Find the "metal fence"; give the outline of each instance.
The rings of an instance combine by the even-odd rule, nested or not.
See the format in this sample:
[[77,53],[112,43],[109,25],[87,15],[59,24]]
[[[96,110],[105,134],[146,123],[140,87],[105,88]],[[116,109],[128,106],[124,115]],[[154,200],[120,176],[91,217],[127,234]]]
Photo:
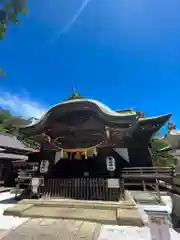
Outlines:
[[69,198],[85,200],[97,200],[114,201],[118,201],[120,198],[120,188],[108,188],[107,179],[99,178],[74,178],[70,179],[49,179],[45,182],[43,187],[40,188],[40,194],[41,192],[43,198]]

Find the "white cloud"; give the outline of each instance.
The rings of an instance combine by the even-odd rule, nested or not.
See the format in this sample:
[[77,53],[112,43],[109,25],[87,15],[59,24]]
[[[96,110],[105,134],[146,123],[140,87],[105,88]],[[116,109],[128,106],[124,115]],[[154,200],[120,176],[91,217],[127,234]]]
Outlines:
[[79,7],[73,16],[71,20],[70,18],[70,20],[60,32],[59,34],[62,35],[60,34],[66,33],[69,29],[70,31],[70,29],[79,17],[85,8],[86,6],[91,0],[84,0],[80,7]]
[[56,38],[52,39],[50,43],[52,44],[56,42],[60,36],[68,32],[80,16],[83,11],[87,5],[91,0],[83,0],[82,4],[80,6],[76,11],[75,13],[70,20],[63,28],[64,29],[61,29],[55,37]]
[[43,106],[39,103],[28,98],[15,95],[8,92],[3,92],[5,93],[0,93],[0,107],[10,110],[11,112],[15,114],[23,117],[26,118],[34,117],[39,119],[47,110],[46,107]]

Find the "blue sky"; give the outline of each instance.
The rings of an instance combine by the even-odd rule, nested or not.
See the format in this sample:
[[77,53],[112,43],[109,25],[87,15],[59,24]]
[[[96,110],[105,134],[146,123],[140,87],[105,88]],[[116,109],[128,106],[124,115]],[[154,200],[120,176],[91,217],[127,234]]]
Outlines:
[[180,88],[180,0],[92,0],[84,2],[83,0],[30,0],[29,5],[29,16],[23,19],[22,25],[9,26],[8,33],[4,40],[0,42],[0,66],[4,68],[7,73],[7,77],[0,81],[0,105],[8,108],[15,113],[27,117],[34,116],[39,117],[49,107],[67,98],[71,93],[71,87],[75,86],[77,92],[87,97],[99,100],[113,109],[133,108],[142,110],[149,116],[173,112],[173,119],[180,127],[180,110],[179,106],[180,100],[179,96]]

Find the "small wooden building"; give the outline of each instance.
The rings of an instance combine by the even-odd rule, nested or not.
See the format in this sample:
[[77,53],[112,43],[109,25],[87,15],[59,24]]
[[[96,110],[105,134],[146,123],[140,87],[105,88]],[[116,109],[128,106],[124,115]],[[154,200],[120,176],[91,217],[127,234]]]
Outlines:
[[3,184],[12,180],[8,177],[12,174],[12,162],[21,160],[22,161],[26,161],[28,158],[27,154],[32,151],[30,150],[32,149],[27,148],[23,143],[19,141],[16,137],[6,133],[0,133],[0,183]]

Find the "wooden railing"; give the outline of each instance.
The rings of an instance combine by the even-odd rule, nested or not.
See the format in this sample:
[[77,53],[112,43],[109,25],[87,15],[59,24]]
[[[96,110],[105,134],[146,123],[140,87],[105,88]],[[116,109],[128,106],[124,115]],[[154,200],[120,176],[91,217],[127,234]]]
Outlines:
[[162,187],[167,188],[168,185],[173,186],[176,173],[174,167],[143,167],[141,168],[135,167],[131,168],[124,168],[122,172],[121,178],[124,182],[124,187],[130,189],[133,187],[140,187],[145,191],[151,191],[156,192],[159,202],[162,202],[160,189],[162,189]]
[[171,167],[144,167],[140,168],[136,167],[131,167],[133,168],[124,168],[122,172],[122,177],[124,180],[125,181],[129,179],[134,180],[132,179],[147,180],[151,180],[155,179],[167,181],[171,181],[175,175],[175,169]]

